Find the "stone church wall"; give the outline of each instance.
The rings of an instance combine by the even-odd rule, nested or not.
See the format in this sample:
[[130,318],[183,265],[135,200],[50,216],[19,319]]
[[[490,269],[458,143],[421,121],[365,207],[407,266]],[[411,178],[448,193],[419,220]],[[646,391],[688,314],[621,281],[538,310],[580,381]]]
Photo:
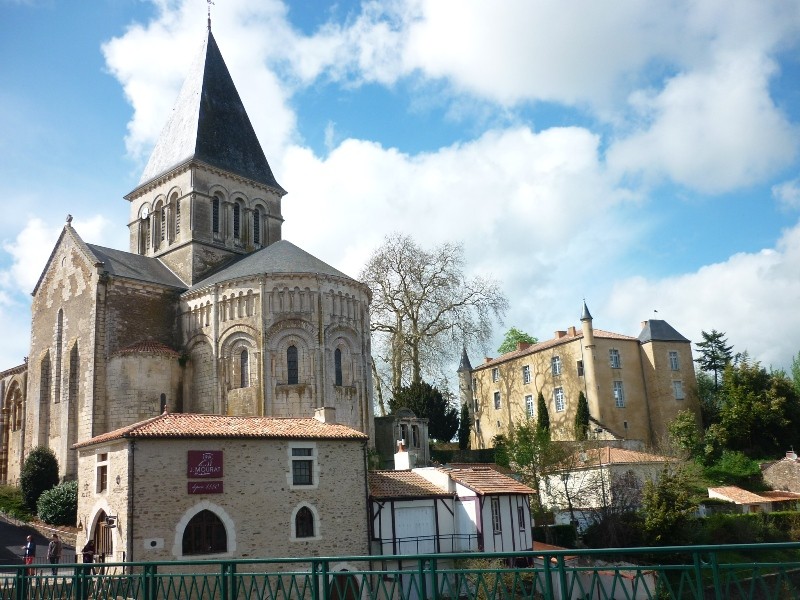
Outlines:
[[148,340],[154,340],[174,349],[177,331],[176,327],[175,292],[164,288],[115,278],[108,282],[106,294],[106,356],[110,355],[136,342]]
[[162,414],[165,406],[171,412],[176,411],[182,382],[182,370],[177,357],[144,353],[113,355],[108,362],[106,383],[109,406],[108,427],[109,431]]

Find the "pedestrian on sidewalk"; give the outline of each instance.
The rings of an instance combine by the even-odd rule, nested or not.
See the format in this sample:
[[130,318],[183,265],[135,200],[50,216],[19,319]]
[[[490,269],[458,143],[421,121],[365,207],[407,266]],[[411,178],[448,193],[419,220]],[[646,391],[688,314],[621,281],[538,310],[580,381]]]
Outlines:
[[[47,555],[49,563],[52,565],[57,565],[60,561],[62,550],[62,543],[57,534],[53,533],[51,540],[48,546],[48,551]],[[52,571],[53,576],[57,575],[58,568],[53,566]]]
[[[24,563],[27,565],[32,565],[34,561],[35,557],[36,549],[36,545],[33,539],[32,535],[28,535],[26,539],[26,544],[22,546],[24,559]],[[27,568],[27,575],[34,575],[34,568]]]

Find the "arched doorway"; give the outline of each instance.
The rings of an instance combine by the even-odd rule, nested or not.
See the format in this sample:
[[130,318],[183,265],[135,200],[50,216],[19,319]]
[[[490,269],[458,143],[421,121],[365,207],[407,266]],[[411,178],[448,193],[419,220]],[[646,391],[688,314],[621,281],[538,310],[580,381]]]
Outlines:
[[112,528],[108,527],[107,522],[107,514],[101,510],[98,515],[93,537],[95,545],[95,562],[105,562],[106,557],[111,557],[113,561],[113,533]]
[[357,578],[346,571],[336,572],[331,575],[328,597],[332,600],[356,600],[359,596],[359,584]]

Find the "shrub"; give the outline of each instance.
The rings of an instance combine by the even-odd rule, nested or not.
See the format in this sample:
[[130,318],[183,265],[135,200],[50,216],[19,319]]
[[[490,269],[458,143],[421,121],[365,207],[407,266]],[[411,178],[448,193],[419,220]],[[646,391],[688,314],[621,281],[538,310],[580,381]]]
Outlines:
[[61,484],[53,488],[42,493],[37,504],[37,510],[39,518],[46,523],[53,525],[60,525],[75,526],[77,518],[77,492],[78,488],[77,481],[69,481]]
[[725,450],[719,460],[709,467],[705,468],[705,473],[708,478],[726,484],[741,486],[756,486],[763,485],[761,471],[758,462],[745,456],[742,452]]
[[24,501],[29,510],[36,511],[38,499],[44,491],[51,489],[59,483],[59,470],[58,461],[53,450],[40,446],[33,449],[26,458],[20,475],[20,485]]
[[31,520],[33,516],[25,505],[20,488],[14,486],[0,485],[0,511],[12,517],[26,522]]

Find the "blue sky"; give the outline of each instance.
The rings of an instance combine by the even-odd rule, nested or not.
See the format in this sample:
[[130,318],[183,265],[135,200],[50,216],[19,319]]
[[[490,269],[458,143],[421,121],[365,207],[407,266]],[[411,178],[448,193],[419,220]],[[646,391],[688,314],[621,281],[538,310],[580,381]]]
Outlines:
[[[289,193],[284,200],[284,236],[354,277],[386,234],[411,233],[422,245],[463,241],[468,271],[497,279],[511,305],[497,338],[512,324],[543,339],[577,322],[584,297],[598,327],[637,336],[640,322],[657,314],[694,341],[711,328],[726,331],[730,342],[765,364],[785,368],[800,349],[800,68],[800,4],[778,1],[731,3],[727,0],[598,3],[592,0],[553,3],[524,0],[490,3],[467,0],[394,0],[383,2],[297,2],[218,0],[212,8],[212,28],[279,182]],[[7,210],[0,226],[0,368],[19,364],[29,345],[29,296],[68,212],[85,241],[126,249],[128,206],[122,197],[133,189],[177,94],[184,73],[203,41],[207,6],[203,0],[97,0],[90,2],[0,0],[0,195]]]

